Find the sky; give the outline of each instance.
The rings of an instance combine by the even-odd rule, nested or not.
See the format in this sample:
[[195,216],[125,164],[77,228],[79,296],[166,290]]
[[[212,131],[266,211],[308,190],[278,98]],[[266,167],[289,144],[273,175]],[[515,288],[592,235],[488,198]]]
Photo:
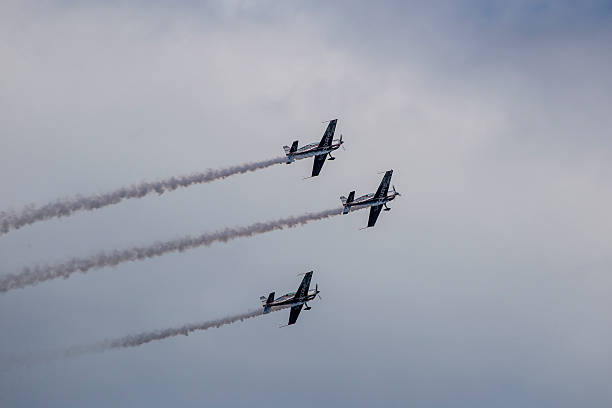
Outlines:
[[[284,217],[339,207],[339,196],[356,189],[358,195],[375,191],[385,170],[394,169],[393,183],[401,194],[380,217],[375,228],[363,230],[368,214],[362,211],[301,226],[71,276],[0,294],[0,405],[8,407],[242,406],[288,404],[293,406],[536,407],[611,407],[612,345],[612,259],[611,255],[612,205],[612,4],[608,1],[289,2],[237,1],[201,2],[4,1],[0,11],[0,211],[44,204],[59,198],[100,193],[136,183],[277,157],[295,139],[304,144],[320,140],[327,120],[336,118],[346,146],[327,161],[319,177],[308,180],[312,159],[250,173],[35,224],[0,235],[0,277],[24,267]],[[261,294],[295,292],[302,273],[312,270],[322,296],[292,327],[279,328],[289,317],[285,311],[136,347],[18,366],[5,363],[19,356],[97,343],[105,339],[214,319],[259,308]]]

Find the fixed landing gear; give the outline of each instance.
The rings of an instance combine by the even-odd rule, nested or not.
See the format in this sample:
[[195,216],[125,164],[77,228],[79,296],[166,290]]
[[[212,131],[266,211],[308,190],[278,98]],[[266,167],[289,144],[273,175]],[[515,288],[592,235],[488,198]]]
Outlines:
[[305,308],[304,310],[311,310],[311,307],[310,307],[305,303],[304,302]]
[[332,156],[331,153],[328,153],[329,157],[329,160],[335,160],[335,157]]
[[387,207],[386,203],[385,205],[384,203],[384,211],[389,211],[392,209],[388,207]]

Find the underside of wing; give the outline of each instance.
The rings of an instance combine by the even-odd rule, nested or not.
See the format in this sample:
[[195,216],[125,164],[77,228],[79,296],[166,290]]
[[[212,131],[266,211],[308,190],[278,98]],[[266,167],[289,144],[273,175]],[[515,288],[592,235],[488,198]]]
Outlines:
[[385,174],[376,192],[374,197],[377,198],[381,198],[387,195],[388,190],[390,185],[391,178],[393,173],[393,170],[388,170]]
[[333,139],[337,122],[337,119],[332,119],[329,123],[325,132],[319,144],[319,147],[327,147],[331,146]]
[[291,307],[290,311],[290,315],[288,325],[292,325],[296,322],[301,311],[303,306],[302,304],[299,305]]
[[301,282],[299,287],[295,294],[295,299],[300,299],[306,296],[309,290],[309,288],[313,273],[313,271],[308,271],[304,276],[302,282]]
[[367,227],[372,227],[374,226],[381,211],[383,206],[381,205],[377,205],[375,206],[371,206],[369,216],[368,223]]
[[327,156],[328,155],[325,154],[321,155],[316,155],[314,158],[314,162],[313,166],[312,177],[318,176],[322,168]]

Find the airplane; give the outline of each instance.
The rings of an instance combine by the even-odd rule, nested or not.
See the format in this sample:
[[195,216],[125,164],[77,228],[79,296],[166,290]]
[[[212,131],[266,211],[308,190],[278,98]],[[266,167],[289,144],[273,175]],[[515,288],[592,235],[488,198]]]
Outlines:
[[288,325],[291,325],[295,323],[301,311],[303,306],[305,306],[305,310],[309,310],[312,308],[306,303],[314,298],[319,294],[318,285],[316,285],[314,290],[309,290],[309,286],[312,278],[313,270],[304,274],[304,277],[297,291],[289,293],[276,299],[274,297],[276,292],[271,292],[267,298],[264,296],[259,297],[263,304],[264,310],[264,314],[270,313],[274,307],[291,307]]
[[367,227],[373,227],[375,224],[383,206],[385,211],[389,211],[391,209],[387,205],[388,202],[392,200],[397,196],[401,196],[401,194],[396,191],[394,186],[392,187],[393,191],[390,193],[388,192],[393,170],[389,170],[385,174],[376,192],[364,195],[355,199],[355,191],[351,191],[348,197],[341,196],[340,198],[344,207],[343,214],[346,214],[353,209],[357,210],[363,208],[370,207],[370,212]]
[[287,157],[286,164],[290,164],[296,160],[302,159],[314,156],[314,163],[311,177],[318,176],[328,155],[330,160],[336,160],[331,154],[331,152],[339,148],[344,143],[341,134],[340,139],[333,139],[337,122],[337,118],[329,121],[327,128],[320,142],[318,143],[312,143],[298,148],[298,140],[294,141],[291,147],[287,146],[283,146],[285,153]]

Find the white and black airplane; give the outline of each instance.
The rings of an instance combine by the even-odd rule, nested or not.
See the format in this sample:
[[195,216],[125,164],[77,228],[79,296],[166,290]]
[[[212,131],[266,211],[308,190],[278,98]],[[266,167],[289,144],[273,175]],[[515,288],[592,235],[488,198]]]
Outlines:
[[350,210],[370,207],[370,212],[367,227],[373,227],[375,224],[382,208],[386,211],[390,210],[386,203],[401,195],[401,194],[396,191],[394,185],[392,188],[393,192],[388,192],[393,171],[394,170],[388,170],[385,174],[376,192],[368,194],[355,198],[355,191],[351,191],[348,197],[341,196],[340,198],[344,207],[343,214],[347,214]]
[[332,119],[329,123],[320,143],[312,143],[298,148],[298,140],[294,141],[291,147],[287,146],[283,146],[287,158],[286,163],[290,165],[293,161],[314,156],[314,163],[311,177],[318,176],[328,155],[331,161],[336,159],[331,154],[331,152],[339,148],[343,143],[341,134],[340,139],[333,139],[337,122],[337,119]]
[[319,293],[317,284],[314,290],[309,290],[311,280],[313,271],[311,271],[306,273],[297,291],[289,293],[276,299],[274,297],[276,292],[271,292],[267,298],[264,296],[259,297],[262,301],[264,309],[264,314],[269,313],[273,308],[280,307],[291,307],[288,325],[291,325],[295,323],[301,311],[303,306],[305,306],[305,310],[309,310],[312,308],[307,305],[307,302],[315,298]]

